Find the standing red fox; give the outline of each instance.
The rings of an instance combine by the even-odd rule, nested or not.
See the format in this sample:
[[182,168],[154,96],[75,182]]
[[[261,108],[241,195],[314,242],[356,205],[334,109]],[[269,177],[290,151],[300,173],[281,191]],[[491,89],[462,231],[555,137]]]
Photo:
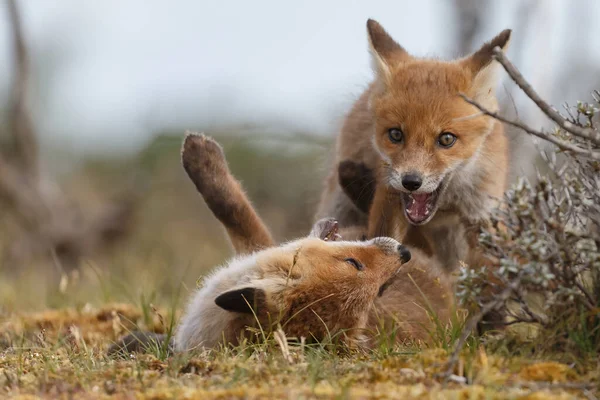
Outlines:
[[[505,30],[470,56],[452,61],[443,61],[413,57],[389,36],[376,21],[368,20],[367,27],[373,64],[376,76],[374,81],[356,102],[346,119],[337,139],[335,167],[328,179],[316,217],[333,216],[344,226],[359,224],[368,227],[368,237],[391,236],[403,242],[443,256],[446,267],[452,271],[461,259],[468,262],[477,257],[475,236],[466,232],[487,220],[496,200],[501,198],[506,186],[508,161],[508,142],[500,123],[484,115],[462,98],[463,94],[489,109],[498,109],[495,95],[497,62],[493,58],[494,47],[507,48],[511,31]],[[351,173],[346,182],[355,189],[340,186],[349,169],[363,175],[361,180]],[[375,184],[364,176],[375,170]],[[348,191],[353,192],[355,199],[345,195]]]

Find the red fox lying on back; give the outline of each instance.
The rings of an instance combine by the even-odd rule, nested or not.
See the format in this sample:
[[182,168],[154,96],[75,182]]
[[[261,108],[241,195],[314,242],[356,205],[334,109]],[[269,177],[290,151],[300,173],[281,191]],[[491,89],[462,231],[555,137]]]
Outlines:
[[[473,235],[465,235],[466,230],[488,220],[490,211],[503,194],[507,181],[508,142],[500,123],[484,115],[460,97],[461,92],[490,110],[498,108],[495,96],[497,62],[493,60],[493,49],[497,46],[506,50],[511,30],[504,31],[472,55],[450,62],[412,57],[376,22],[370,19],[367,24],[370,45],[376,79],[355,103],[338,136],[335,170],[329,176],[317,216],[337,217],[341,225],[368,225],[368,237],[389,236],[442,256],[449,271],[456,268],[459,260],[469,261],[474,246]],[[354,189],[354,200],[346,196],[338,180],[347,172],[348,160],[365,175],[375,170],[376,184],[370,179],[362,177],[362,186]]]
[[[323,340],[329,335],[338,336],[349,345],[369,346],[377,332],[400,341],[426,341],[434,325],[432,313],[443,326],[449,322],[453,296],[448,280],[436,263],[417,250],[412,252],[392,238],[375,238],[368,241],[341,241],[336,220],[328,219],[318,221],[308,237],[276,246],[269,232],[252,207],[238,182],[230,173],[221,148],[216,142],[204,136],[189,135],[184,142],[182,157],[184,168],[211,210],[226,228],[237,255],[207,278],[192,297],[177,328],[171,348],[179,352],[201,347],[212,348],[221,343],[237,344],[240,338],[248,336],[248,327],[260,325],[265,331],[280,323],[287,336]],[[136,351],[152,341],[163,341],[166,337],[137,331],[121,340],[108,351]]]
[[184,167],[211,209],[226,228],[237,252],[246,256],[235,258],[208,278],[192,298],[181,320],[174,339],[175,350],[184,351],[199,347],[213,347],[224,340],[234,345],[249,327],[259,323],[264,329],[280,323],[288,336],[313,338],[317,340],[343,332],[343,339],[350,344],[368,345],[370,336],[381,327],[394,330],[393,335],[398,340],[426,340],[433,323],[429,312],[434,312],[442,323],[448,322],[453,297],[451,290],[436,263],[418,251],[413,252],[411,262],[411,252],[392,238],[379,237],[366,241],[341,241],[335,220],[327,219],[317,222],[309,237],[290,242],[276,247],[269,233],[245,196],[240,185],[230,173],[220,146],[206,136],[190,135],[185,140],[182,157]]
[[370,311],[376,298],[394,278],[403,264],[410,259],[410,252],[392,238],[380,238],[363,242],[325,241],[319,237],[328,235],[328,226],[335,227],[330,219],[318,222],[309,237],[293,241],[278,247],[273,247],[242,257],[235,258],[208,277],[194,295],[178,327],[174,340],[175,351],[185,351],[200,347],[211,348],[222,342],[237,344],[239,338],[248,333],[247,327],[259,326],[268,331],[279,323],[289,337],[305,337],[323,340],[328,334],[335,335],[342,332],[347,343],[361,343],[368,327]]

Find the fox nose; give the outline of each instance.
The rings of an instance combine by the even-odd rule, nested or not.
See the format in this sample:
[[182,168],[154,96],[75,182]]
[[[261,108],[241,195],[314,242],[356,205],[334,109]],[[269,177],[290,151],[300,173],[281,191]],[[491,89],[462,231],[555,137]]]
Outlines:
[[407,263],[411,258],[411,254],[408,248],[402,245],[398,245],[397,248],[397,250],[400,256],[400,258],[403,263]]
[[420,175],[414,173],[410,173],[405,175],[402,177],[402,184],[406,189],[410,191],[414,191],[420,188],[422,184],[422,179]]

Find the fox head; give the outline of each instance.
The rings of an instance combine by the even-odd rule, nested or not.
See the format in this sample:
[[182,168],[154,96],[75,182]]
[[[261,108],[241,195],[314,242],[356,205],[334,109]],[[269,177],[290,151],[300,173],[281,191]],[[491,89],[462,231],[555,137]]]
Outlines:
[[383,160],[382,181],[391,189],[402,194],[406,218],[414,225],[424,224],[432,218],[442,201],[444,192],[456,174],[473,173],[473,164],[484,142],[493,129],[494,120],[484,115],[462,98],[460,94],[467,96],[486,108],[495,111],[497,107],[495,92],[498,64],[493,57],[493,50],[496,46],[506,51],[512,31],[506,29],[473,54],[457,60],[447,61],[415,58],[389,36],[379,23],[370,19],[367,25],[372,61],[376,77],[370,101],[375,121],[373,144]]
[[286,335],[321,340],[328,335],[342,334],[346,340],[354,340],[363,334],[360,330],[366,326],[369,312],[374,302],[392,281],[402,264],[410,260],[410,252],[392,238],[378,238],[367,241],[337,241],[337,222],[327,219],[318,222],[309,237],[258,253],[255,259],[258,274],[255,279],[219,294],[214,302],[222,309],[244,318],[255,318],[262,324],[281,324]]

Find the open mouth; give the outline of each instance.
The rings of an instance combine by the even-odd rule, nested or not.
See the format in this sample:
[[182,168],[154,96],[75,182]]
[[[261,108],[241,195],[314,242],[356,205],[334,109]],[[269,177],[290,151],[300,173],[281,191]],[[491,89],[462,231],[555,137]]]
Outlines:
[[438,207],[438,201],[443,185],[443,181],[437,189],[429,193],[402,193],[402,197],[404,208],[404,212],[408,220],[414,225],[421,225],[427,223],[434,215]]

